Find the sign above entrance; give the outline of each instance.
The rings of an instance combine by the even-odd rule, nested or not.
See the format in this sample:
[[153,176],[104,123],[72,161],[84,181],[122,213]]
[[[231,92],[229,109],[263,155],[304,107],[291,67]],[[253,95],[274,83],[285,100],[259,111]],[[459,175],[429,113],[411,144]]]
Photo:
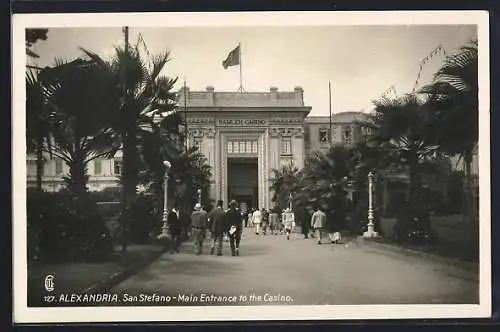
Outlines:
[[219,119],[217,123],[218,125],[223,126],[263,126],[268,124],[267,120],[265,119]]

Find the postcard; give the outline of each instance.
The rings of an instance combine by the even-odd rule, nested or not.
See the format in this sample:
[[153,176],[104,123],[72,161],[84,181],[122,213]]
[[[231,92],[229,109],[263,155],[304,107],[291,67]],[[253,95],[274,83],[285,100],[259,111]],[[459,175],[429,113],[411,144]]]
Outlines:
[[274,12],[13,14],[13,299],[14,323],[253,321],[467,318],[491,316],[489,53],[488,12],[477,11],[386,12]]

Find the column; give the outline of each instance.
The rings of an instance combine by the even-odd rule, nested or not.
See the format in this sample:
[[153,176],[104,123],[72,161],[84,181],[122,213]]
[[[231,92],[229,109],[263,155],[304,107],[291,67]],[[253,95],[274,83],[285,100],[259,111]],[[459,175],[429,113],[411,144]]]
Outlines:
[[209,195],[210,199],[217,201],[219,198],[217,192],[215,180],[216,176],[215,171],[218,166],[215,160],[216,158],[216,146],[215,133],[216,135],[215,129],[211,127],[204,128],[203,150],[205,158],[207,159],[207,162],[211,167],[212,174]]
[[269,177],[270,170],[269,167],[269,133],[267,129],[266,130],[263,135],[264,137],[264,180],[263,178],[264,184],[264,195],[265,193],[264,207],[269,210],[270,204],[270,197],[269,184],[270,186]]
[[264,134],[259,135],[258,144],[258,173],[258,208],[260,209],[264,207],[265,199],[265,190],[266,186],[265,179],[265,143]]
[[[280,141],[279,130],[276,128],[270,128],[269,131],[268,157],[269,162],[268,175],[270,178],[272,175],[272,169],[280,169],[280,160],[279,147]],[[270,200],[274,194],[268,190],[269,195],[269,199],[268,203],[270,208],[274,203]]]
[[[214,144],[214,164],[215,166],[213,170],[215,184],[214,187],[214,196],[216,200],[222,199],[220,187],[221,185],[220,177],[221,159],[221,135],[218,129],[215,133]],[[224,202],[225,205],[229,202]]]
[[220,192],[220,196],[226,206],[227,206],[229,197],[228,198],[227,177],[227,139],[226,135],[221,135],[221,139],[219,145],[220,152],[220,156],[221,156],[219,165],[220,169],[220,184],[219,188]]
[[304,156],[305,152],[304,145],[304,132],[303,128],[298,128],[294,130],[292,138],[292,150],[293,162],[295,166],[296,167],[300,169],[304,168]]

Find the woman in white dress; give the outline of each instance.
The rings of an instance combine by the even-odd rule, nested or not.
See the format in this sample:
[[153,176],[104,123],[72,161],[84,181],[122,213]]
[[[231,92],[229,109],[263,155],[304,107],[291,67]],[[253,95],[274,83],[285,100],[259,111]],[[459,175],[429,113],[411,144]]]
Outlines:
[[294,232],[293,231],[295,226],[295,217],[293,212],[288,208],[287,208],[283,214],[283,221],[285,229],[285,231],[287,235],[287,240],[291,239],[290,238],[290,234]]
[[256,209],[253,213],[251,219],[252,224],[255,226],[255,231],[257,235],[258,235],[260,231],[260,227],[262,222],[262,214],[260,210],[258,209]]

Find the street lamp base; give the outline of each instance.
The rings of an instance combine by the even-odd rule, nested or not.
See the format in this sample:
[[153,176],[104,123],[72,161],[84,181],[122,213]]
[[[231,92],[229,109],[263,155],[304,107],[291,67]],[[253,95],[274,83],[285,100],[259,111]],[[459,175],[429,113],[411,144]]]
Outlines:
[[162,233],[158,235],[157,238],[158,239],[160,240],[169,238],[169,234],[163,233]]
[[165,239],[170,237],[169,230],[168,226],[163,226],[162,229],[162,233],[158,235],[157,239],[162,240],[160,239]]
[[368,229],[367,231],[363,233],[363,237],[366,238],[375,238],[379,237],[379,233],[374,231],[374,226],[372,225],[368,225]]

